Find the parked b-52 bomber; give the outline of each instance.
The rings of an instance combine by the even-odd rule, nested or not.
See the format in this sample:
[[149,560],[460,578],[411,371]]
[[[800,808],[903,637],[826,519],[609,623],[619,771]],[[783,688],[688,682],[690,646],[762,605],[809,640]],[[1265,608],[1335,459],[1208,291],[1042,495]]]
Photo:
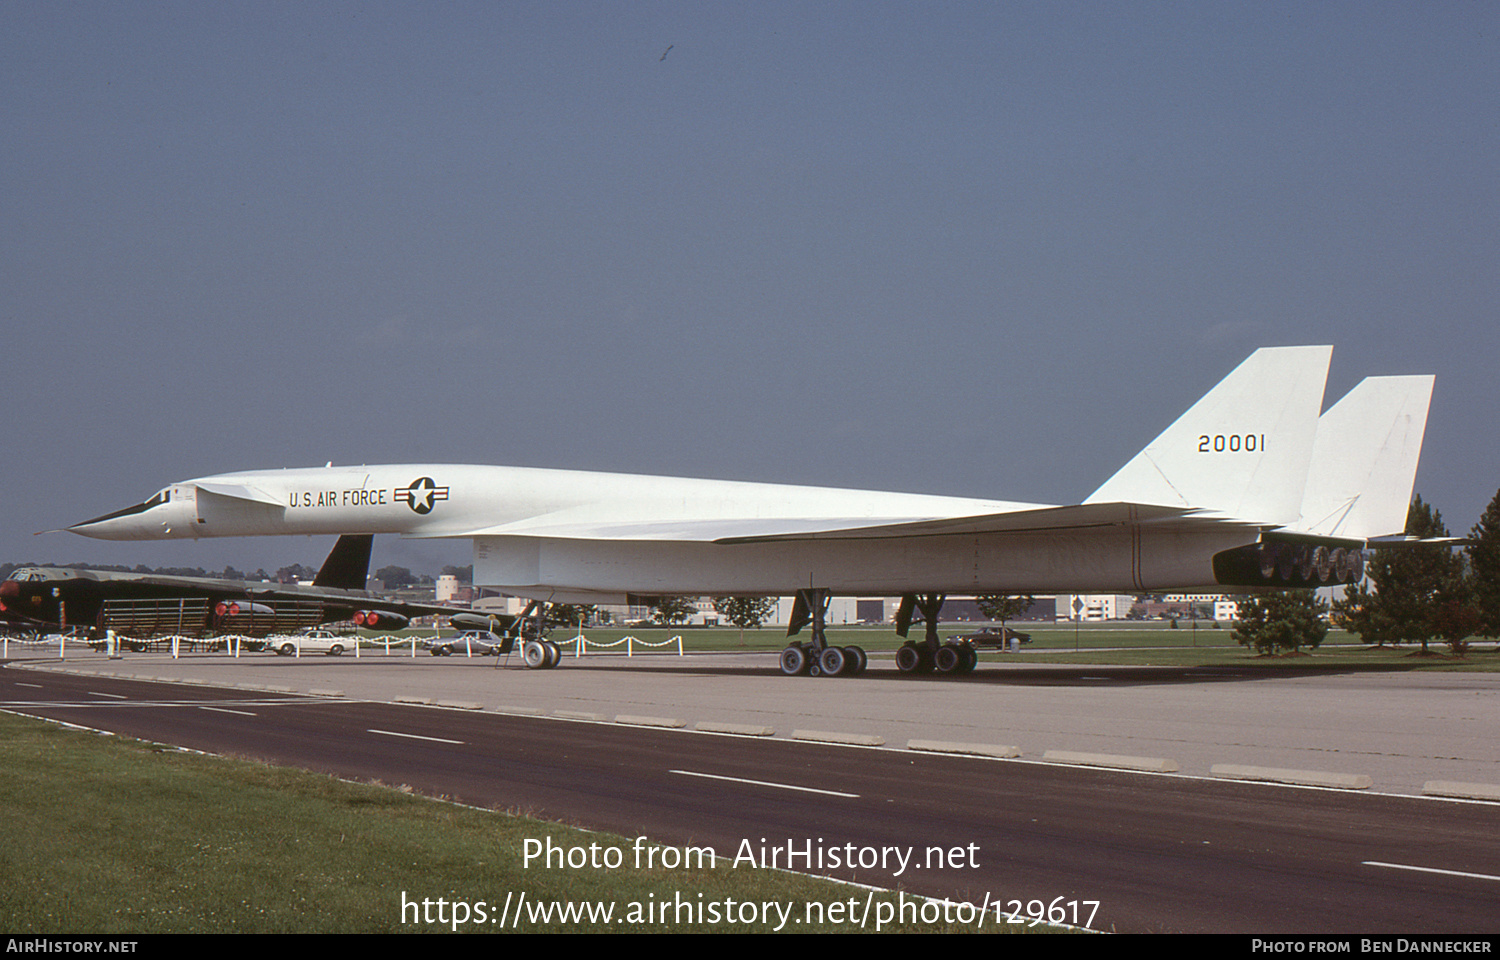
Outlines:
[[897,631],[904,636],[917,613],[927,622],[926,636],[897,650],[902,671],[966,672],[976,663],[973,647],[940,642],[935,627],[945,594],[1096,592],[1239,592],[1323,586],[1360,580],[1366,550],[1400,541],[1422,443],[1434,378],[1426,375],[1368,377],[1325,412],[1321,408],[1332,347],[1304,346],[1258,349],[1085,500],[1061,505],[714,480],[477,465],[409,464],[279,469],[213,475],[173,483],[146,501],[67,527],[82,536],[119,540],[290,534],[396,533],[406,537],[472,539],[475,582],[539,601],[607,603],[667,595],[796,595],[789,632],[811,624],[811,641],[789,643],[780,659],[784,673],[858,673],[864,651],[827,645],[823,628],[830,596],[903,596]]
[[459,627],[492,629],[503,635],[511,634],[522,618],[480,614],[452,606],[394,601],[380,598],[364,590],[373,540],[371,535],[341,535],[310,586],[210,578],[182,577],[55,567],[22,567],[0,585],[0,613],[9,623],[51,629],[84,628],[92,640],[111,630],[134,642],[168,634],[196,638],[232,633],[252,638],[291,633],[302,628],[346,621],[374,630],[400,630],[414,617],[436,615],[450,618]]

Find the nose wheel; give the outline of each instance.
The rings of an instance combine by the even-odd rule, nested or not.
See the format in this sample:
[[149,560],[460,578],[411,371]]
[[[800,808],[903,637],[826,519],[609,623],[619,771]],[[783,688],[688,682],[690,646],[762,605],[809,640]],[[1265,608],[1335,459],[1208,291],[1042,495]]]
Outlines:
[[532,640],[525,643],[522,653],[523,661],[528,669],[550,669],[558,665],[561,659],[561,650],[554,642],[542,640]]

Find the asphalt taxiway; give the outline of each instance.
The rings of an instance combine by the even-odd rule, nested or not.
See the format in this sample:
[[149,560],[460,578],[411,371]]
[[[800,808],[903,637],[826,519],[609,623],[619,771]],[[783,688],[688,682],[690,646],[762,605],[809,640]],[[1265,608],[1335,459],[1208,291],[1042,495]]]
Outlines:
[[197,681],[303,692],[335,692],[352,699],[448,703],[493,711],[614,721],[618,718],[672,721],[690,730],[705,725],[782,738],[822,732],[853,742],[903,748],[915,742],[1013,748],[1022,759],[1116,757],[1163,761],[1179,774],[1209,777],[1237,769],[1309,772],[1374,792],[1419,795],[1435,784],[1500,784],[1500,740],[1491,735],[1500,719],[1500,674],[1425,672],[1382,673],[1296,668],[1179,668],[1029,665],[1015,660],[988,661],[966,678],[900,675],[888,659],[874,659],[867,674],[853,678],[784,677],[777,670],[775,653],[566,657],[555,671],[530,671],[494,658],[410,656],[404,653],[308,657],[130,654],[115,661],[82,649],[55,667],[102,675]]
[[[772,654],[571,658],[555,671],[528,671],[484,658],[197,656],[128,655],[117,661],[86,652],[65,662],[12,663],[0,673],[4,709],[189,747],[413,787],[421,791],[670,844],[708,844],[730,857],[743,843],[973,852],[973,861],[936,869],[811,870],[942,897],[1100,902],[1097,926],[1124,931],[1475,933],[1494,931],[1493,897],[1500,888],[1500,804],[1416,796],[1431,779],[1495,779],[1494,750],[1483,735],[1495,713],[1493,675],[1288,673],[987,665],[966,679],[914,678],[878,659],[858,678],[785,678]],[[1370,777],[1367,789],[1318,789],[1228,780],[1223,765]],[[1170,759],[1177,773],[1129,772],[1047,760]],[[1020,757],[997,761],[908,748],[1012,745]]]

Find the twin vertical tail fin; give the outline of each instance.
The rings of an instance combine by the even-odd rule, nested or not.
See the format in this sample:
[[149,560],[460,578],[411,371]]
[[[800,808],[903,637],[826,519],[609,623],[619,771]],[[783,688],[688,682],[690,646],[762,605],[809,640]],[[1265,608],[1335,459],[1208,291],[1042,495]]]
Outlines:
[[1299,519],[1262,536],[1260,542],[1218,554],[1214,559],[1215,578],[1221,584],[1278,588],[1309,588],[1356,582],[1363,577],[1366,543],[1403,530],[1414,482],[1434,378],[1430,376],[1368,377],[1319,418]]
[[1434,379],[1430,376],[1391,376],[1366,378],[1320,418],[1299,519],[1287,532],[1347,540],[1362,540],[1400,534],[1405,525],[1421,449]]
[[1331,347],[1295,347],[1259,349],[1102,486],[1085,502],[1117,502],[1186,508],[1199,517],[1230,521],[1261,528],[1254,541],[1219,553],[1213,557],[1214,580],[1219,584],[1266,588],[1314,587],[1357,581],[1362,575],[1366,542],[1402,531],[1414,483],[1434,379],[1430,376],[1368,377],[1325,413],[1319,415]]
[[1332,350],[1330,346],[1259,348],[1097,490],[1084,503],[1120,502],[1190,508],[1204,515],[1268,526],[1288,525],[1299,521],[1316,439],[1324,387]]

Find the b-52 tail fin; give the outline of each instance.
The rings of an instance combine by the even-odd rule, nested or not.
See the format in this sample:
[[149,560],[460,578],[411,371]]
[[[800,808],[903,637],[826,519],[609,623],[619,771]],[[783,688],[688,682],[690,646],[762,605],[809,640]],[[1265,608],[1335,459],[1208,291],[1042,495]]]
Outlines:
[[354,590],[363,590],[366,585],[374,535],[345,535],[340,537],[312,582],[315,587]]

